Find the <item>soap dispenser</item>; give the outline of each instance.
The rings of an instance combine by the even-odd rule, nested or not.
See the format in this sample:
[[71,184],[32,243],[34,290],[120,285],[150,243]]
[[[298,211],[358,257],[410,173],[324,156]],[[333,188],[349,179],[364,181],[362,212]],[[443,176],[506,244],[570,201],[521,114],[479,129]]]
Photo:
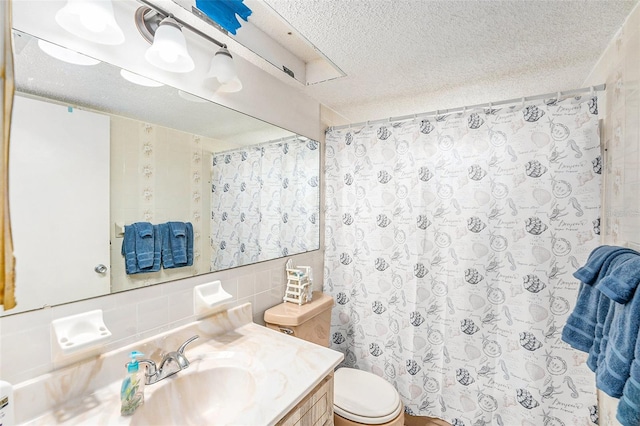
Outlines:
[[132,415],[137,408],[143,404],[144,400],[144,392],[145,378],[144,371],[139,371],[139,364],[136,358],[144,356],[143,354],[136,351],[130,352],[131,361],[126,364],[127,370],[127,374],[122,383],[121,390],[121,415],[125,416]]

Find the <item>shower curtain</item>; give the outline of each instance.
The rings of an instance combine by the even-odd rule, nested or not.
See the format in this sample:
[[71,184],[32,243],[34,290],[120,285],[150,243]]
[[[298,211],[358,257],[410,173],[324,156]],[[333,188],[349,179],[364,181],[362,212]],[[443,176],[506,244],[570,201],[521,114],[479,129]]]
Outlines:
[[388,380],[398,389],[408,414],[442,418],[455,426],[512,425],[534,426],[589,425],[597,422],[595,383],[583,356],[560,341],[560,331],[576,299],[579,283],[571,275],[599,242],[601,160],[596,97],[547,100],[508,108],[475,111],[326,132],[326,241],[324,290],[337,300],[332,319],[331,346],[345,354],[344,366],[368,370]]
[[318,185],[318,169],[319,157],[318,142],[300,136],[286,140],[254,146],[214,155],[212,160],[211,177],[212,183],[211,212],[211,271],[220,270],[315,249],[317,245],[319,229],[317,213],[319,208]]

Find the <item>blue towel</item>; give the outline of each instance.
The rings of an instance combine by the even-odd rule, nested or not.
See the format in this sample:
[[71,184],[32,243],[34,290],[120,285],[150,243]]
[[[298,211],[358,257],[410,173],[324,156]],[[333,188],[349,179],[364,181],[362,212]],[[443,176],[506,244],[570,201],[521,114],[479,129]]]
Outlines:
[[153,264],[151,268],[142,270],[142,272],[153,272],[160,271],[161,267],[161,259],[162,237],[158,225],[153,225],[154,237],[154,247]]
[[[601,294],[598,301],[597,314],[597,318],[593,343],[589,351],[589,356],[587,360],[587,365],[594,373],[597,369],[600,361],[600,356],[603,337],[608,336],[608,328],[606,335],[604,331],[608,315],[613,316],[613,308],[615,303]],[[607,326],[610,327],[610,320]],[[604,346],[606,349],[606,341]]]
[[193,226],[190,222],[186,222],[187,240],[187,266],[189,266],[193,265],[193,259],[194,241],[194,237]]
[[613,259],[609,256],[627,252],[634,252],[633,250],[624,248],[623,247],[602,245],[593,250],[588,259],[586,264],[574,272],[573,276],[582,282],[590,285],[595,282],[604,263]]
[[175,267],[173,259],[169,235],[169,227],[168,223],[163,223],[165,224],[158,225],[162,239],[162,246],[161,250],[162,258],[162,264],[163,268],[168,269]]
[[604,361],[607,347],[609,341],[609,337],[615,311],[615,307],[616,303],[610,300],[610,304],[605,321],[603,326],[602,333],[602,337],[600,342],[600,346],[598,354],[597,365],[600,366],[604,365]]
[[124,230],[124,236],[122,245],[121,250],[122,255],[125,257],[125,268],[127,274],[134,274],[138,272],[138,267],[136,255],[136,248],[135,243],[136,239],[134,226],[130,225],[125,225]]
[[163,238],[162,255],[162,264],[165,269],[169,269],[173,268],[193,265],[193,225],[189,222],[169,222],[160,226]]
[[625,384],[630,375],[631,364],[634,359],[634,353],[640,328],[640,292],[635,292],[632,299],[626,304],[615,303],[613,317],[609,331],[609,336],[602,365],[598,366],[596,373],[596,386],[612,397],[618,398],[622,396]]
[[624,304],[631,300],[640,281],[640,254],[637,254],[636,256],[624,262],[612,270],[609,275],[599,282],[596,287],[600,291],[614,301]]
[[601,293],[592,286],[581,283],[579,289],[577,300],[573,311],[568,318],[566,323],[563,328],[561,338],[572,347],[578,350],[589,353],[594,343],[597,323],[597,310],[599,303]]
[[630,371],[630,376],[623,389],[623,394],[619,402],[616,418],[623,426],[635,426],[640,425],[640,335],[636,339],[636,344],[634,356]]
[[154,239],[153,224],[146,222],[137,222],[132,225],[135,231],[136,256],[138,265],[139,268],[143,269],[151,267],[153,264],[154,250]]
[[[635,256],[634,251],[617,247],[604,246],[593,251],[586,265],[575,272],[574,276],[590,280],[589,284],[582,282],[580,286],[576,303],[573,311],[568,318],[562,332],[562,339],[574,348],[589,353],[594,344],[596,337],[596,327],[599,319],[598,312],[599,303],[602,293],[593,285],[599,283],[609,272],[612,266],[619,265],[623,261]],[[591,271],[599,272],[594,280],[591,275]],[[585,271],[589,271],[588,275]]]
[[[138,227],[139,223],[125,226],[124,237],[121,252],[125,258],[125,269],[127,274],[134,274],[152,272],[156,272],[160,270],[162,238],[157,227],[147,223],[142,223],[143,226]],[[139,254],[138,244],[140,242],[142,249]],[[142,267],[139,259],[143,259],[143,265],[149,265]],[[151,246],[149,249],[149,242],[151,242]],[[140,228],[142,232],[138,231]],[[139,255],[144,254],[144,256]]]
[[187,261],[187,235],[186,224],[183,222],[168,222],[170,243],[173,257],[174,264],[178,266],[186,265]]
[[[605,315],[604,311],[598,311],[598,323],[596,327],[596,334],[593,348],[589,351],[591,359],[587,359],[587,365],[594,371],[593,365],[599,366],[603,365],[605,357],[607,344],[608,346],[610,332],[615,312],[614,306],[618,304],[606,296],[607,295],[601,294],[601,300],[609,300],[609,306]],[[633,251],[624,251],[616,261],[616,266],[609,269],[610,273],[612,273],[627,262],[636,258],[636,256]],[[606,275],[601,281],[596,284],[595,288],[600,289],[600,283],[608,279],[610,275]],[[602,329],[601,333],[598,333],[598,329],[602,323]],[[600,338],[599,348],[594,347],[598,344],[598,337]],[[606,317],[603,324],[602,321],[601,323],[603,314]]]

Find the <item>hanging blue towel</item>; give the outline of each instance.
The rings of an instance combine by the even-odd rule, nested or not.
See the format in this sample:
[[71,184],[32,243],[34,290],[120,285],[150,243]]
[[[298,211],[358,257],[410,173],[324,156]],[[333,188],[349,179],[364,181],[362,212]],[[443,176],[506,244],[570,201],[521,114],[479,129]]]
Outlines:
[[630,375],[631,364],[634,359],[634,353],[640,328],[640,291],[635,291],[632,299],[625,304],[615,303],[613,317],[609,331],[609,336],[602,365],[598,366],[596,373],[596,386],[612,397],[618,398],[622,396],[624,386]]
[[189,266],[193,265],[194,239],[193,225],[189,222],[186,222],[187,240],[187,266]]
[[[157,227],[145,222],[140,222],[125,226],[124,237],[121,252],[125,258],[125,270],[127,274],[135,274],[151,272],[156,272],[160,270],[162,238]],[[142,264],[147,266],[141,266],[142,259]]]
[[132,225],[135,231],[136,256],[138,265],[139,268],[143,269],[152,267],[154,254],[154,239],[153,224],[146,222],[137,222]]
[[173,257],[173,261],[176,266],[183,266],[187,264],[187,233],[186,224],[183,222],[168,222],[170,243]]
[[[608,304],[608,307],[598,305],[598,313],[595,340],[592,348],[589,352],[589,358],[586,364],[594,371],[603,364],[609,339],[610,332],[615,312],[614,306],[618,303],[611,299],[601,292],[600,301],[604,304]],[[600,291],[602,283],[608,280],[617,271],[621,271],[621,267],[631,261],[638,258],[634,251],[628,250],[623,252],[618,252],[620,257],[616,259],[616,265],[609,268],[609,273],[601,280],[596,283],[595,288]],[[604,316],[604,323],[602,320]]]
[[154,247],[153,264],[151,268],[142,270],[142,272],[155,272],[160,271],[161,267],[161,259],[162,237],[158,225],[153,225],[154,237]]
[[636,345],[634,355],[634,359],[631,366],[630,372],[630,376],[626,382],[623,390],[623,394],[619,402],[616,418],[623,426],[633,426],[640,425],[640,334],[636,339]]
[[173,257],[172,252],[169,235],[169,227],[168,223],[163,223],[165,224],[158,225],[162,239],[162,246],[161,250],[162,262],[162,267],[166,269],[174,268],[175,266],[173,261]]
[[[596,327],[598,323],[598,311],[599,301],[602,293],[592,285],[581,282],[576,303],[573,311],[568,318],[562,332],[562,339],[574,348],[589,353],[595,341]],[[575,273],[587,279],[591,280],[591,284],[596,284],[607,275],[612,265],[617,265],[635,255],[616,246],[615,250],[603,249],[601,252],[597,249],[592,252],[586,265]],[[577,273],[581,270],[597,270],[598,274],[595,279]]]
[[193,265],[193,225],[189,222],[169,222],[160,226],[160,231],[162,235],[162,266],[166,269]]
[[[613,301],[602,295],[599,297],[597,310],[595,331],[593,344],[589,350],[589,356],[587,360],[587,365],[594,373],[597,369],[599,364],[603,337],[608,336],[608,329],[606,336],[604,330],[608,315],[613,316],[613,308],[615,304]],[[606,341],[603,347],[606,348]],[[610,321],[608,325],[610,327]]]
[[611,261],[611,255],[620,254],[624,252],[634,252],[633,250],[621,247],[604,245],[598,247],[592,251],[585,265],[579,268],[573,274],[573,276],[582,282],[589,285],[593,284],[596,280],[604,263],[608,260]]
[[640,281],[640,254],[637,254],[636,256],[624,262],[611,271],[611,273],[598,283],[596,288],[611,299],[619,303],[624,304],[631,300]]
[[616,302],[612,301],[609,298],[610,302],[609,309],[606,316],[602,331],[602,336],[599,349],[597,362],[597,366],[603,366],[607,347],[609,341],[609,337],[615,311]]
[[136,247],[135,243],[136,241],[135,228],[131,225],[125,225],[124,230],[124,236],[122,245],[121,249],[121,253],[125,258],[125,268],[127,274],[133,274],[137,273],[139,269],[138,267],[136,253]]
[[589,353],[594,343],[597,323],[597,310],[601,293],[593,287],[582,282],[579,288],[578,297],[573,311],[568,318],[566,324],[564,325],[561,338],[572,347],[578,350]]

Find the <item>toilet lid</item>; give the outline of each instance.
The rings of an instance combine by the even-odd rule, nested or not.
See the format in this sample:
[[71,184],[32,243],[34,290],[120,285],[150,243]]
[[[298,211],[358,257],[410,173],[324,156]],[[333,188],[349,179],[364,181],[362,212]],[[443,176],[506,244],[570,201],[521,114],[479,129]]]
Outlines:
[[334,410],[340,416],[353,421],[366,424],[382,424],[392,420],[401,412],[402,406],[398,392],[390,383],[374,374],[360,370],[349,368],[339,368],[334,375]]

